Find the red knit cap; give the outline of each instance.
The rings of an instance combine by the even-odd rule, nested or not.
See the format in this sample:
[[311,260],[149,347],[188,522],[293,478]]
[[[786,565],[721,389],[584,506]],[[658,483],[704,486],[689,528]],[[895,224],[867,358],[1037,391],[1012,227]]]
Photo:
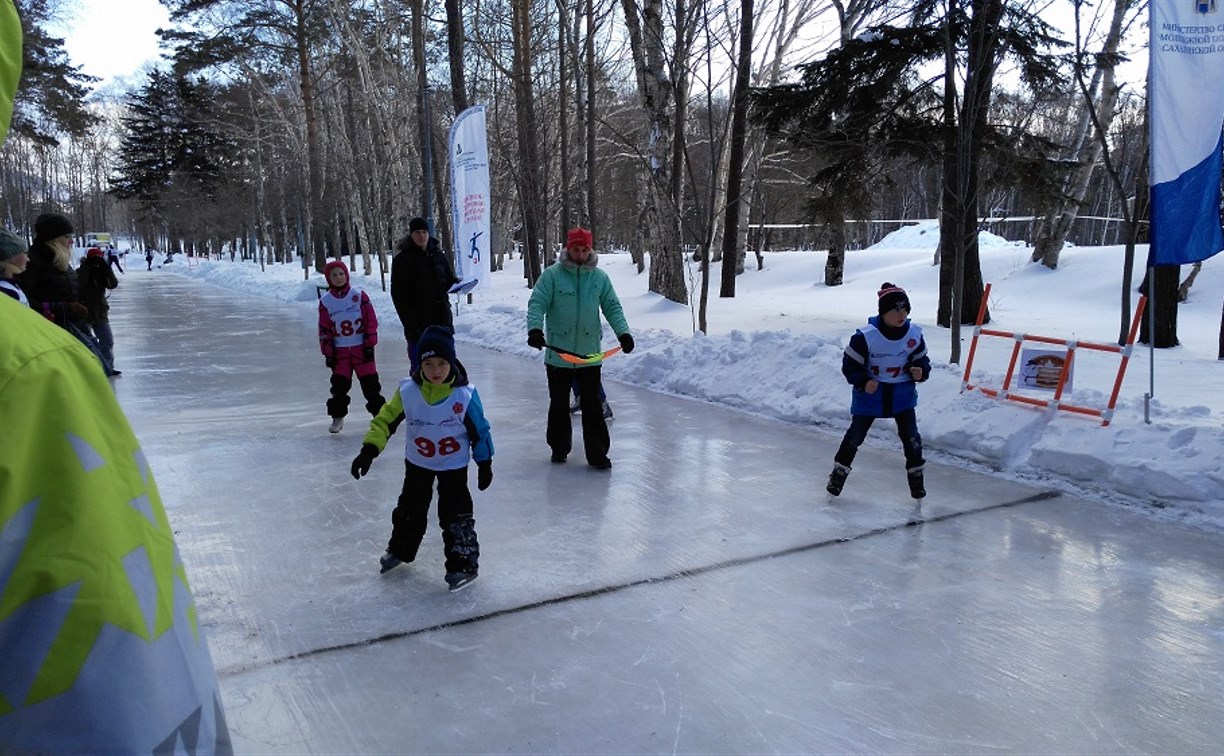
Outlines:
[[92,247],[87,250],[87,256],[92,257],[104,257],[104,253],[101,249],[96,247]]
[[578,246],[593,248],[593,235],[591,231],[578,227],[568,230],[566,248]]

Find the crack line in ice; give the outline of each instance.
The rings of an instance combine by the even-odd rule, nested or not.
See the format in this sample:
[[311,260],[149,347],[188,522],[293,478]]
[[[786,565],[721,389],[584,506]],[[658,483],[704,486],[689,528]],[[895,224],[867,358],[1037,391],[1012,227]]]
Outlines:
[[321,647],[269,659],[259,663],[237,665],[217,671],[223,677],[333,652],[348,650],[462,626],[536,609],[613,593],[640,586],[663,583],[804,552],[835,545],[853,542],[914,526],[937,523],[967,515],[977,514],[1060,498],[1062,493],[1055,490],[1046,490],[1023,498],[974,509],[950,512],[932,517],[917,516],[904,521],[867,530],[852,536],[837,537],[767,553],[727,560],[700,567],[679,570],[662,576],[648,577],[617,584],[564,595],[420,628],[389,633],[372,638]]

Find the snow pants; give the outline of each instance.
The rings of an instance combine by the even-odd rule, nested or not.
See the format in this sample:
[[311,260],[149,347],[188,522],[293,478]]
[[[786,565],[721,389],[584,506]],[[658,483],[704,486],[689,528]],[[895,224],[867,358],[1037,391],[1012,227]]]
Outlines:
[[[921,437],[918,431],[915,410],[911,409],[895,414],[896,428],[903,447],[907,470],[921,467],[924,463]],[[853,415],[850,427],[845,434],[834,459],[836,463],[850,468],[859,448],[866,438],[869,429],[877,418],[866,415]]]
[[446,573],[464,572],[473,573],[478,572],[479,546],[474,526],[473,503],[467,481],[468,467],[442,471],[429,470],[405,461],[405,477],[403,487],[392,516],[392,533],[386,549],[404,562],[414,561],[427,528],[429,508],[436,478],[438,493],[438,521],[442,532]]
[[601,367],[597,365],[578,368],[568,368],[551,365],[546,365],[549,399],[546,440],[554,455],[567,456],[572,449],[572,424],[569,409],[569,399],[572,386],[577,388],[582,421],[583,444],[587,462],[594,463],[606,459],[610,448],[610,438],[606,420],[603,416],[601,396]]
[[346,417],[350,400],[349,394],[352,384],[352,375],[356,373],[366,404],[366,409],[372,416],[377,414],[385,403],[375,361],[364,359],[364,347],[336,347],[333,354],[337,361],[331,376],[331,396],[327,402],[327,410],[329,417]]

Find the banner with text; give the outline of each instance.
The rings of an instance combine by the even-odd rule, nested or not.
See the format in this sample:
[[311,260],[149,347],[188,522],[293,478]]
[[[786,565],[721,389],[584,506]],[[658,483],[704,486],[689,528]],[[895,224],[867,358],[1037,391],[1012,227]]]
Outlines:
[[1224,248],[1220,219],[1222,128],[1224,124],[1224,13],[1220,12],[1218,0],[1151,0],[1150,7],[1150,58],[1151,224],[1149,265],[1171,265],[1191,263],[1206,259]]
[[465,110],[458,115],[450,130],[449,145],[456,272],[461,281],[450,290],[455,293],[469,293],[479,285],[482,270],[486,268],[490,246],[490,208],[488,159],[486,132],[485,105],[476,105]]

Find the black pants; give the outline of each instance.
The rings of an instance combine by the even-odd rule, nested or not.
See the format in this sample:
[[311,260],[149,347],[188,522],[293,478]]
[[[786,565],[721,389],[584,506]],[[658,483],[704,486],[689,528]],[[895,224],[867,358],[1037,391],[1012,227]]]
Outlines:
[[[352,378],[333,373],[330,380],[331,386],[331,396],[326,403],[328,415],[334,418],[342,418],[347,415],[350,399],[349,394],[352,384]],[[377,414],[385,402],[381,394],[381,388],[379,376],[375,373],[357,377],[366,402],[366,409],[372,416]]]
[[606,421],[602,414],[601,399],[601,369],[599,365],[577,368],[568,368],[546,365],[549,396],[549,404],[546,440],[554,455],[568,455],[572,447],[572,429],[569,401],[571,387],[577,387],[581,411],[584,448],[587,461],[592,463],[606,459],[611,444]]
[[458,469],[442,471],[429,470],[405,461],[405,477],[403,487],[396,506],[392,513],[392,532],[387,549],[404,562],[414,561],[427,528],[429,508],[436,478],[438,491],[438,520],[442,531],[446,569],[446,573],[463,572],[476,573],[478,569],[479,545],[474,527],[473,504],[467,482],[467,466]]
[[[895,414],[898,435],[903,447],[907,469],[918,467],[924,464],[921,436],[918,431],[915,410],[911,409]],[[868,431],[876,418],[865,415],[853,415],[850,427],[847,431],[835,456],[835,462],[850,468],[858,449],[866,438]]]

